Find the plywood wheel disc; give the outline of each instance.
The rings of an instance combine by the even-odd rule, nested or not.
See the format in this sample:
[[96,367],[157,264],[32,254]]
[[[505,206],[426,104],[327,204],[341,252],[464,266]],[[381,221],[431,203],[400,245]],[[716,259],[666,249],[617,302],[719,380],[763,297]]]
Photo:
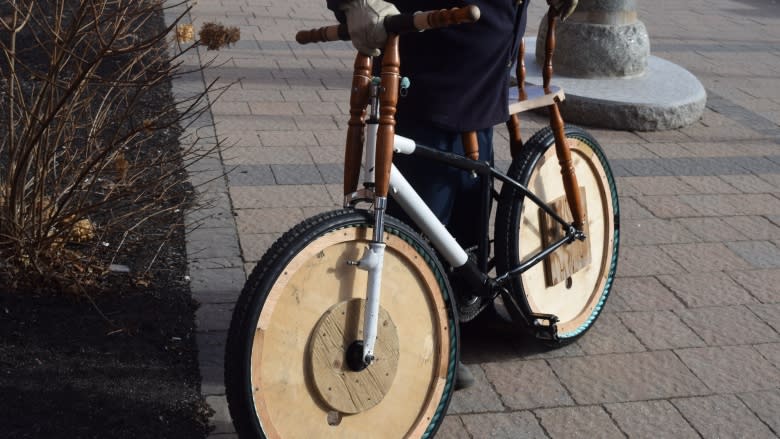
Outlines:
[[375,358],[371,365],[361,371],[353,371],[346,365],[345,356],[347,349],[354,341],[362,338],[364,299],[352,299],[335,305],[324,314],[314,329],[310,343],[311,371],[315,386],[324,402],[334,410],[347,414],[355,414],[371,408],[380,402],[389,391],[395,377],[398,364],[398,337],[396,327],[386,310],[380,308],[377,339],[374,352]]

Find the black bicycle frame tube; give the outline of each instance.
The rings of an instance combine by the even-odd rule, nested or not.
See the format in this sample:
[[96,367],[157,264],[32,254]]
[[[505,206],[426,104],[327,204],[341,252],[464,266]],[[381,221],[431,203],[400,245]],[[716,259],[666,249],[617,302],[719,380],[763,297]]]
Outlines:
[[430,160],[446,164],[455,168],[473,172],[483,177],[481,189],[483,193],[483,199],[481,205],[481,215],[480,226],[483,232],[483,236],[479,241],[478,265],[483,274],[487,272],[489,253],[488,225],[491,190],[490,177],[496,178],[522,192],[524,196],[528,198],[548,214],[565,229],[566,233],[564,237],[529,258],[516,267],[494,279],[495,285],[501,285],[507,282],[512,276],[523,273],[540,262],[560,247],[577,239],[584,239],[585,237],[583,233],[565,220],[541,199],[520,183],[494,168],[490,163],[472,160],[457,154],[438,150],[424,145],[417,144],[413,155]]
[[413,155],[438,162],[444,163],[453,167],[474,172],[479,175],[484,176],[491,176],[511,185],[522,192],[524,196],[530,199],[543,210],[568,231],[571,225],[543,201],[524,186],[515,180],[491,166],[488,162],[475,161],[457,154],[442,151],[422,145],[417,144]]

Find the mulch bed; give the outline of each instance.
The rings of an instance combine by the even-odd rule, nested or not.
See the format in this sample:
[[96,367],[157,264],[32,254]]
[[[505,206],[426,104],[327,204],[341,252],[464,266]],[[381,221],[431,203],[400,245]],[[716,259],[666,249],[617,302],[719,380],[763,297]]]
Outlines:
[[[147,222],[134,236],[168,240],[164,246],[131,239],[125,244],[128,250],[118,263],[132,267],[134,274],[106,274],[96,287],[80,295],[59,291],[8,291],[7,286],[0,285],[0,438],[204,438],[208,433],[208,407],[201,396],[194,328],[195,305],[185,278],[187,268],[183,226],[170,227],[184,222],[179,210],[155,222]],[[163,84],[148,99],[149,111],[155,111],[154,106],[171,102],[170,84]],[[163,29],[164,23],[160,16],[148,23],[154,29]],[[159,143],[178,149],[175,140]],[[189,188],[183,186],[178,189],[185,199]],[[174,129],[163,135],[178,136]]]

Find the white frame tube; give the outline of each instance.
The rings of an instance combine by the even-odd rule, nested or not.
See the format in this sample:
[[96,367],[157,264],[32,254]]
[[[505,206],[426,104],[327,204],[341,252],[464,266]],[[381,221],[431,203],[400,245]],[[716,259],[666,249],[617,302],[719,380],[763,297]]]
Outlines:
[[403,210],[431,241],[435,249],[440,252],[450,265],[455,268],[460,267],[468,261],[468,255],[425,203],[396,167],[392,164],[390,179],[390,193],[394,200],[399,203]]

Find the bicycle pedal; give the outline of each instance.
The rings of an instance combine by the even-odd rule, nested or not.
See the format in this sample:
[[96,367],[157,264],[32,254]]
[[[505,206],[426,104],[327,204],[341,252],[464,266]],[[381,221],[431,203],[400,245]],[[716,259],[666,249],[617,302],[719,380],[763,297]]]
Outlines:
[[540,314],[532,313],[530,316],[533,327],[534,336],[538,339],[546,341],[557,341],[559,340],[557,332],[557,323],[560,319],[556,316],[551,314]]

